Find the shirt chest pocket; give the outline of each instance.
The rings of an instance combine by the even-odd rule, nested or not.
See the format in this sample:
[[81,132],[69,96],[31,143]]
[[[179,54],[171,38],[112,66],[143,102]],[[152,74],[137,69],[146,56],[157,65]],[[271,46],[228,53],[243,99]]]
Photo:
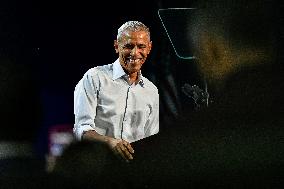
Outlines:
[[137,126],[139,125],[140,127],[145,125],[150,116],[151,112],[151,107],[148,105],[144,106],[142,110],[142,108],[139,110],[135,110],[133,116],[133,121]]

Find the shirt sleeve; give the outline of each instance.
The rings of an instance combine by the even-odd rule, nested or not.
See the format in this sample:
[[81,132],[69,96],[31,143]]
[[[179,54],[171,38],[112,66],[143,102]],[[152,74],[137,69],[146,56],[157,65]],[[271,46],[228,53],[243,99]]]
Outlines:
[[84,76],[75,87],[74,96],[74,108],[75,122],[73,130],[75,137],[79,140],[81,140],[83,132],[91,130],[95,130],[95,125],[94,120],[96,115],[97,99],[97,86],[94,81],[91,75],[87,72]]
[[159,96],[158,94],[155,98],[155,99],[152,111],[146,123],[145,128],[145,137],[149,137],[150,136],[158,133],[159,131]]

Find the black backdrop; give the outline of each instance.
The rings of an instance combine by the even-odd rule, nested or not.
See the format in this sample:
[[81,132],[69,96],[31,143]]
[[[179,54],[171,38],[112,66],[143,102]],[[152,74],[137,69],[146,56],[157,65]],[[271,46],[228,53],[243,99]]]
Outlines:
[[[73,111],[73,94],[75,85],[87,70],[92,67],[113,62],[117,57],[113,48],[113,41],[116,37],[116,33],[119,26],[128,20],[140,20],[150,27],[153,44],[153,50],[143,69],[143,74],[155,83],[160,90],[161,113],[163,117],[176,116],[186,103],[180,90],[180,86],[186,82],[195,84],[195,69],[191,62],[178,59],[173,52],[157,14],[158,8],[179,7],[191,7],[193,1],[177,0],[173,2],[169,0],[133,1],[128,0],[112,2],[64,1],[47,0],[41,1],[21,1],[12,0],[5,2],[1,2],[0,7],[1,18],[0,23],[1,56],[8,55],[14,58],[17,64],[23,64],[32,65],[33,76],[42,106],[42,118],[39,127],[37,145],[38,153],[43,154],[47,152],[47,133],[50,126],[58,124],[73,124],[74,120]],[[279,19],[279,33],[283,35],[283,19]],[[280,40],[279,44],[280,54],[283,54],[283,44]],[[279,13],[283,3],[279,3]],[[167,96],[167,90],[173,95]],[[173,83],[167,82],[174,79]]]

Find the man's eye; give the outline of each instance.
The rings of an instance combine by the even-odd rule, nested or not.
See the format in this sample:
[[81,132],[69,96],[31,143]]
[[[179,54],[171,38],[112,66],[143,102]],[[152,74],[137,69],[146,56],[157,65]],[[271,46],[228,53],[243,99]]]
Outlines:
[[132,49],[134,47],[131,45],[125,45],[124,48],[127,49]]
[[140,45],[137,47],[141,49],[146,48],[146,45]]

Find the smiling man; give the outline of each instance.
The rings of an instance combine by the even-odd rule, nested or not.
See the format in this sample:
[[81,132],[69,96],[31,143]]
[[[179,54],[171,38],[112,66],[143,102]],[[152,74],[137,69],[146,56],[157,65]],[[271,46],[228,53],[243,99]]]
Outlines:
[[119,57],[113,64],[95,67],[88,70],[76,86],[74,94],[74,112],[75,116],[74,133],[79,140],[84,139],[94,140],[106,142],[113,151],[118,154],[127,161],[133,159],[133,155],[134,151],[130,143],[158,133],[159,129],[159,95],[156,86],[141,74],[141,68],[151,50],[152,44],[150,36],[149,28],[142,23],[137,21],[128,21],[118,29],[117,40],[114,41],[114,48]]

